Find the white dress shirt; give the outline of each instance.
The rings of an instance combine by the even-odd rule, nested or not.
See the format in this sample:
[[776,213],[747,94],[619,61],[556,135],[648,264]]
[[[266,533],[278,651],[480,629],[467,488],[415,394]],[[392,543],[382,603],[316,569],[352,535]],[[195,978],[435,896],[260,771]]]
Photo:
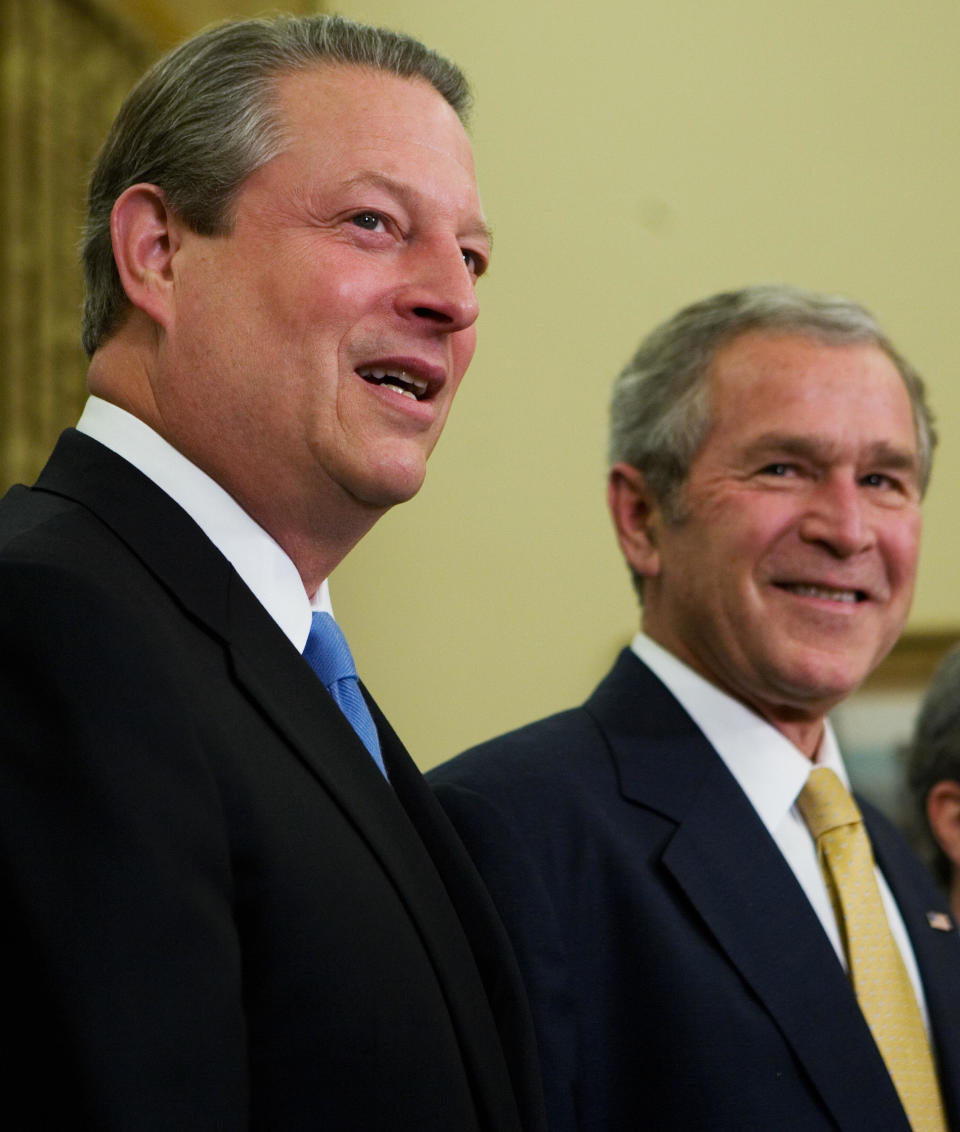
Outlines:
[[[849,781],[830,721],[825,721],[824,734],[813,763],[777,729],[746,706],[719,689],[643,633],[636,634],[630,648],[668,688],[704,734],[737,781],[793,871],[817,915],[844,969],[847,961],[833,907],[818,865],[816,845],[795,803],[814,764],[831,768],[849,790]],[[876,878],[888,920],[927,1023],[925,999],[917,965],[899,909],[881,872],[876,868]]]
[[332,612],[327,580],[321,584],[311,603],[294,563],[268,533],[255,522],[228,493],[141,420],[113,404],[93,396],[88,399],[76,429],[92,437],[136,467],[184,509],[224,555],[291,642],[302,653],[310,630],[313,611]]

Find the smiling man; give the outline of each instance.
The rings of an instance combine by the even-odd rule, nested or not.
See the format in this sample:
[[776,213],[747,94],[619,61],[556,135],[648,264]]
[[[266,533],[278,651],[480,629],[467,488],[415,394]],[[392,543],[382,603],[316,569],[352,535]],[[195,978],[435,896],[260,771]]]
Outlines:
[[934,435],[921,381],[863,309],[851,302],[783,287],[758,287],[718,295],[684,309],[650,335],[614,385],[608,506],[642,605],[642,629],[586,704],[476,748],[432,773],[433,785],[475,857],[511,932],[535,1011],[551,1132],[640,1128],[717,1132],[942,1129],[960,1126],[960,945],[941,896],[890,825],[865,803],[861,822],[827,715],[876,668],[898,638],[910,606]]
[[475,347],[476,287],[490,246],[464,123],[469,93],[458,69],[408,37],[321,16],[226,23],[187,42],[153,67],[122,108],[92,177],[84,255],[88,292],[83,321],[91,397],[76,430],[65,433],[34,488],[15,487],[0,505],[0,828],[4,1042],[0,1066],[7,1124],[18,1129],[175,1130],[307,1129],[517,1132],[542,1125],[529,1013],[504,931],[469,859],[395,734],[357,682],[349,651],[332,617],[326,578],[384,512],[415,494]]

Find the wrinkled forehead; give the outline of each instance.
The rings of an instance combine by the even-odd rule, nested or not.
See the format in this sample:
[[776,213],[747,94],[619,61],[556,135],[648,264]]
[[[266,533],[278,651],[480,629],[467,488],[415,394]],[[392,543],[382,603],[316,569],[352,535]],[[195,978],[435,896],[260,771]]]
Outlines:
[[715,411],[721,411],[726,404],[742,396],[745,391],[765,392],[767,396],[756,401],[756,411],[785,415],[789,413],[788,398],[800,396],[807,389],[829,383],[835,395],[847,394],[852,401],[881,384],[898,397],[901,391],[906,405],[912,406],[911,391],[898,363],[882,345],[874,341],[838,341],[825,334],[802,330],[750,329],[719,343],[705,367],[705,381]]
[[337,64],[282,74],[277,81],[274,115],[278,142],[273,160],[283,159],[288,174],[320,183],[376,173],[450,194],[479,209],[472,145],[454,109],[430,83],[418,76],[410,78],[359,66]]
[[872,343],[829,343],[808,335],[749,332],[733,340],[717,352],[708,374],[710,402],[710,432],[724,432],[744,439],[757,434],[789,434],[820,435],[827,444],[888,442],[917,452],[917,428],[910,393],[901,371],[885,350]]

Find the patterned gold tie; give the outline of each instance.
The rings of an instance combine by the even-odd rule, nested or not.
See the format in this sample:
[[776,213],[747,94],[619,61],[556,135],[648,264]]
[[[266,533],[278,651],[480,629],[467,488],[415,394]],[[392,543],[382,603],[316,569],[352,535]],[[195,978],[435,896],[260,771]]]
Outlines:
[[876,882],[873,855],[858,807],[836,774],[828,768],[814,768],[796,802],[817,845],[819,863],[840,927],[856,997],[893,1081],[914,1132],[946,1132],[947,1127],[930,1046],[915,993],[888,922]]

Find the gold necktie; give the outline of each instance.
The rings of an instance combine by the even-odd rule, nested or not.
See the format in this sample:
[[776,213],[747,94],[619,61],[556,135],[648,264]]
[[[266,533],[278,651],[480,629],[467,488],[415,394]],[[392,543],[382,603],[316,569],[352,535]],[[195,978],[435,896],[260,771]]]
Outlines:
[[820,868],[833,903],[844,944],[855,994],[899,1095],[914,1132],[946,1132],[947,1128],[930,1046],[916,996],[888,922],[876,882],[872,850],[856,803],[833,771],[827,768],[814,768],[796,802],[817,845]]

